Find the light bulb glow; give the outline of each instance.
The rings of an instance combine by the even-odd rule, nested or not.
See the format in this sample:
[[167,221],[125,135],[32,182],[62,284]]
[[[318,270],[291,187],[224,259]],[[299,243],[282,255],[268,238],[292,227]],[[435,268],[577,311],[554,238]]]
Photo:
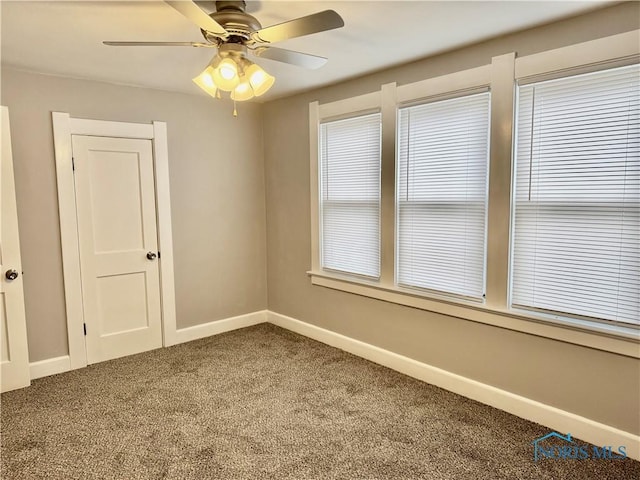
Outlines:
[[226,80],[231,80],[236,74],[236,73],[235,69],[228,65],[221,65],[220,68],[220,75]]
[[215,88],[215,84],[211,75],[209,72],[205,71],[202,75],[202,81],[207,87],[211,88]]
[[236,63],[233,59],[227,57],[222,60],[213,70],[212,74],[213,80],[219,89],[226,91],[232,91],[237,86],[240,81],[238,73],[238,67]]
[[231,98],[235,101],[245,101],[250,99],[254,97],[254,93],[252,88],[248,80],[243,76],[240,83],[235,88],[231,93]]

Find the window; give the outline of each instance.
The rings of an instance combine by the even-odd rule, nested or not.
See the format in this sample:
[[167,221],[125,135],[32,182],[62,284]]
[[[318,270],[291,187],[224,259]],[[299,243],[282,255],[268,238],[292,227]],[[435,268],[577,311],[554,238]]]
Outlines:
[[375,91],[327,103],[313,102],[309,104],[311,181],[311,284],[463,319],[639,358],[640,324],[640,56],[637,30],[521,57],[514,52],[493,56],[491,63],[403,85],[388,82]]
[[486,92],[478,94],[429,103],[400,109],[398,122],[397,195],[397,278],[400,285],[428,289],[478,299],[484,296],[485,237],[489,146],[489,124],[490,94]]
[[356,117],[323,123],[320,127],[319,149],[320,167],[321,229],[322,268],[377,278],[380,273],[380,175],[381,117],[379,113],[375,113]]
[[636,65],[519,86],[516,147],[515,208],[512,277],[512,305],[520,307],[638,325],[640,320],[640,69]]

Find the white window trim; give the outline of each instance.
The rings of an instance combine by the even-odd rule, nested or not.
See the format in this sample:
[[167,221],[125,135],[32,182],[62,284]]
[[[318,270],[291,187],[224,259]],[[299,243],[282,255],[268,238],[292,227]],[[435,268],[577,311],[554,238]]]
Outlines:
[[[381,91],[321,105],[317,102],[310,103],[311,228],[312,258],[310,275],[312,284],[472,321],[633,357],[640,358],[640,332],[633,328],[514,309],[509,307],[512,201],[512,159],[515,91],[516,81],[527,82],[542,78],[610,68],[614,65],[637,63],[640,59],[640,30],[617,35],[519,58],[513,53],[493,57],[492,64],[396,87],[394,83],[381,86]],[[477,303],[400,287],[395,284],[395,184],[396,116],[398,106],[421,102],[428,98],[454,96],[488,86],[491,91],[491,130],[487,240],[486,302]],[[320,121],[352,115],[372,109],[382,110],[381,235],[381,276],[378,282],[322,270],[319,257],[318,128]]]
[[637,332],[630,328],[614,328],[602,323],[588,328],[578,320],[570,324],[565,319],[559,320],[550,316],[537,316],[528,312],[509,309],[503,311],[480,304],[428,296],[399,287],[389,288],[373,283],[368,284],[360,280],[346,276],[342,277],[324,272],[309,272],[312,284],[427,311],[525,333],[598,349],[640,359]]
[[578,70],[592,71],[602,69],[610,68],[612,63],[622,64],[638,63],[640,54],[640,30],[632,31],[565,47],[517,58],[515,64],[515,78],[520,82],[534,78],[536,82],[541,75],[568,76],[567,71]]

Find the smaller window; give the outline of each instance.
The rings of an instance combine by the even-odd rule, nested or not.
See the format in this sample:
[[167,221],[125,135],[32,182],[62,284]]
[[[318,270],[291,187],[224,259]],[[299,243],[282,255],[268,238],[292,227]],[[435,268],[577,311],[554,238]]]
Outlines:
[[356,117],[322,123],[320,127],[320,168],[321,250],[322,268],[376,278],[380,276],[380,181],[381,159],[381,113],[375,113]]
[[400,109],[398,127],[397,222],[397,281],[401,286],[417,287],[481,300],[484,293],[485,249],[489,144],[490,93],[477,94]]

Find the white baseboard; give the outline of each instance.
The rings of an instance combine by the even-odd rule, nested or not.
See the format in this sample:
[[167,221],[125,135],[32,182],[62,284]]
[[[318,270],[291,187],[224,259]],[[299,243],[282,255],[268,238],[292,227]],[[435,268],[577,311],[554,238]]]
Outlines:
[[614,450],[621,445],[625,445],[628,457],[640,460],[640,436],[583,417],[509,392],[417,361],[395,353],[313,325],[270,311],[266,314],[268,322],[278,326],[353,354],[425,382],[548,427],[553,430],[563,433],[570,433],[575,437],[599,446],[614,446]]
[[[243,315],[177,330],[173,344],[178,344],[254,325],[266,322],[268,312],[264,310]],[[67,355],[30,363],[30,376],[31,380],[61,373],[66,372],[71,370],[70,357]]]
[[265,310],[220,320],[176,330],[175,340],[174,344],[177,344],[199,339],[242,328],[267,322],[267,311]]
[[66,356],[62,356],[35,362],[30,363],[29,367],[30,369],[30,376],[31,380],[61,373],[71,370],[70,358],[67,354]]

